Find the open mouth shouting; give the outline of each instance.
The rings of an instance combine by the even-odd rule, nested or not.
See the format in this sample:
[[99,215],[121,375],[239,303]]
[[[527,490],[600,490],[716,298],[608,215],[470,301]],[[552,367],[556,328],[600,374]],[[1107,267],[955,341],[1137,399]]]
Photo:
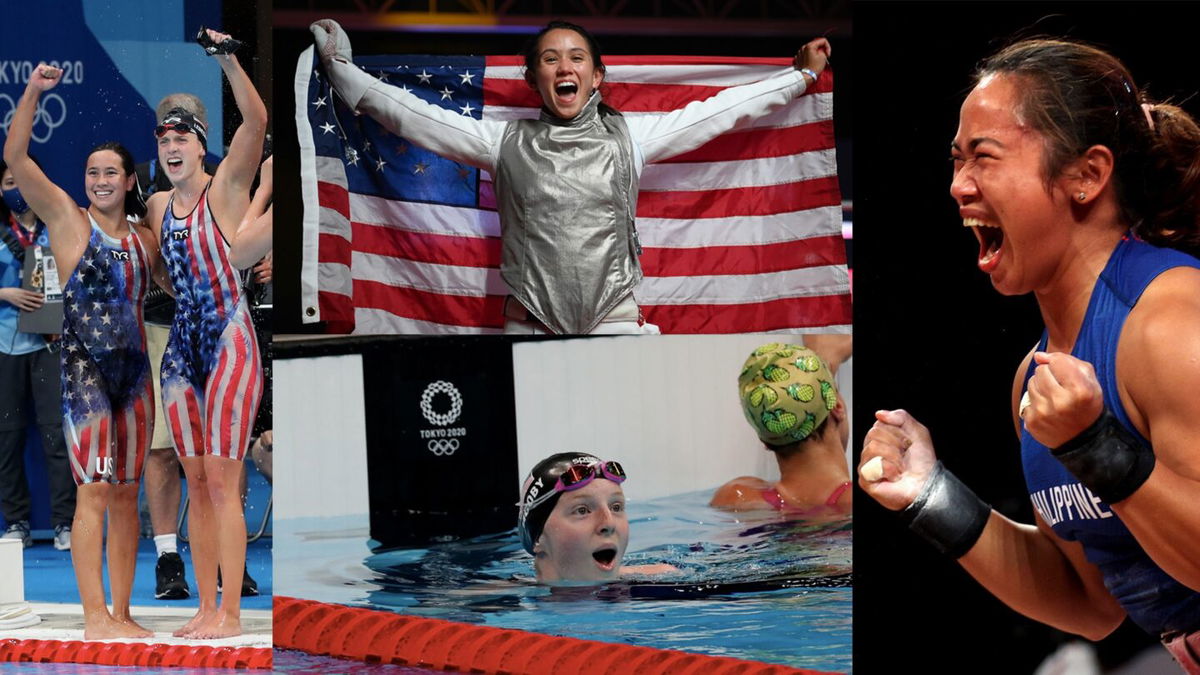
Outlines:
[[962,224],[966,227],[971,227],[980,243],[977,265],[984,273],[991,273],[998,265],[1003,251],[1004,235],[999,226],[973,217],[965,217]]
[[591,554],[598,567],[606,572],[614,569],[616,564],[617,550],[616,546],[612,545],[606,545],[596,550]]
[[181,157],[169,157],[166,161],[167,170],[171,173],[177,173],[182,167],[183,162]]
[[554,87],[555,95],[561,105],[569,105],[575,101],[579,92],[579,87],[578,83],[567,80],[563,80],[555,83]]

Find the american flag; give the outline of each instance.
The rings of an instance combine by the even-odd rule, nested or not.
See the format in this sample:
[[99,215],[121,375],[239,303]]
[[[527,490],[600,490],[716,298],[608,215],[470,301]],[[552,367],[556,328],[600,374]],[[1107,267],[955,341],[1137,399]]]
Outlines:
[[[636,221],[644,252],[640,260],[646,278],[634,293],[647,319],[666,333],[792,332],[799,330],[848,331],[851,320],[850,290],[834,146],[831,71],[825,70],[817,84],[786,107],[725,134],[699,148],[642,170]],[[300,55],[295,82],[304,210],[302,278],[302,304],[305,322],[325,321],[329,332],[382,333],[448,333],[499,332],[503,329],[502,302],[509,291],[499,276],[500,230],[489,173],[444,159],[383,129],[366,115],[355,115],[335,93],[311,49]],[[524,81],[521,57],[413,56],[356,57],[356,65],[389,84],[403,87],[430,103],[476,119],[503,120],[537,116],[542,101]],[[661,114],[710,97],[727,87],[762,80],[791,67],[789,59],[757,58],[608,56],[604,100],[628,116]]]

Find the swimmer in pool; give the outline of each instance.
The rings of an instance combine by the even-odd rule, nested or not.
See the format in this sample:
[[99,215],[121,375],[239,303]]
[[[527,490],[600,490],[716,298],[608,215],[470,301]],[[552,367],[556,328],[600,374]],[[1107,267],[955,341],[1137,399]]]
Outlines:
[[718,488],[711,502],[714,507],[737,511],[776,510],[793,516],[818,517],[845,515],[851,512],[851,483],[845,452],[849,431],[848,413],[826,362],[811,349],[800,345],[773,343],[757,348],[746,361],[738,379],[739,396],[746,417],[768,450],[774,453],[782,477],[775,483],[751,476],[739,477]]
[[534,556],[535,572],[539,583],[614,581],[627,574],[654,574],[675,571],[673,566],[665,564],[634,566],[621,566],[629,537],[629,526],[625,510],[625,498],[621,485],[627,477],[620,463],[600,459],[587,453],[569,452],[555,454],[537,463],[523,484],[518,527],[524,549]]

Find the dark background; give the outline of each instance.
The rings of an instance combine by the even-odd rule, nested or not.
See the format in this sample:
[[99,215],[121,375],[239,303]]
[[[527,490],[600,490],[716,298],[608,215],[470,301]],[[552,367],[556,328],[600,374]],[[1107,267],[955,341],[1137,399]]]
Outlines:
[[[277,333],[324,332],[319,324],[300,324],[299,279],[301,198],[299,191],[293,84],[298,55],[313,41],[307,28],[279,27],[281,17],[289,24],[303,23],[294,11],[281,15],[277,7],[275,36],[275,107],[272,112],[274,130],[277,135],[275,197],[275,328]],[[835,128],[841,186],[844,200],[852,199],[850,172],[852,127],[850,108],[853,92],[851,40],[843,21],[829,20],[830,26],[810,35],[787,36],[646,34],[643,25],[631,18],[624,33],[621,22],[610,19],[602,24],[604,31],[595,31],[603,55],[696,55],[792,57],[806,41],[830,30],[835,78]],[[520,55],[531,32],[514,32],[514,26],[505,26],[500,33],[442,33],[379,31],[346,28],[355,56],[388,53]],[[590,28],[588,17],[568,16],[562,18]]]
[[[363,350],[363,393],[366,401],[417,402],[431,382],[448,381],[459,391],[463,401],[461,416],[441,428],[425,419],[418,404],[369,405],[365,416],[371,537],[384,547],[419,545],[511,530],[513,526],[513,486],[521,480],[517,459],[515,396],[513,382],[512,341],[486,336],[441,336],[433,337],[380,337]],[[453,452],[441,456],[430,451],[421,429],[465,429]],[[450,395],[440,392],[430,400],[433,411],[444,414],[450,411]]]
[[[854,4],[855,55],[856,201],[855,325],[856,351],[855,453],[877,409],[905,408],[930,429],[940,459],[984,499],[1014,521],[1034,522],[1023,480],[1011,411],[1011,388],[1017,365],[1041,335],[1042,323],[1033,297],[1002,298],[976,266],[978,247],[974,235],[964,229],[950,194],[949,148],[975,63],[1017,37],[1041,34],[1082,39],[1116,54],[1131,70],[1136,82],[1155,99],[1172,97],[1200,116],[1193,9],[1181,3],[888,3],[859,1]],[[1068,636],[1020,616],[996,600],[954,563],[908,532],[897,519],[860,490],[856,496],[855,579],[855,673],[1029,673]],[[1128,624],[1098,646],[1101,661],[1111,666],[1155,641]]]

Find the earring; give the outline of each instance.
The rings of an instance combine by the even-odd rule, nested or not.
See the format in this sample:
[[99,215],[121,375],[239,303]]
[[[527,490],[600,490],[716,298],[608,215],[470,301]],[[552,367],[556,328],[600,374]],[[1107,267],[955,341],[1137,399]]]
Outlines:
[[1077,196],[1078,200],[1082,202],[1086,199],[1086,193],[1084,192],[1080,192]]

